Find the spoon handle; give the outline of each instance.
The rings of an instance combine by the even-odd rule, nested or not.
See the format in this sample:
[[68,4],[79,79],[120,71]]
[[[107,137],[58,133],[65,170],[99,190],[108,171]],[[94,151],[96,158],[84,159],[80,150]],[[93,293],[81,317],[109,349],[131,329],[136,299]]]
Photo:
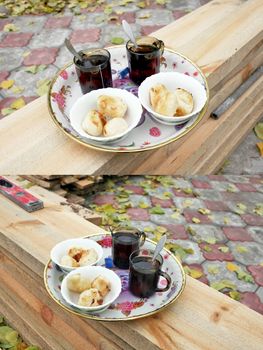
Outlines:
[[65,40],[65,44],[68,49],[72,54],[78,58],[78,60],[82,61],[82,57],[79,54],[74,48],[71,43],[69,39],[66,38]]
[[135,37],[130,25],[129,24],[126,20],[122,20],[122,25],[125,32],[130,39],[134,44],[137,48],[137,45]]
[[166,234],[165,236],[164,234],[158,242],[155,249],[153,256],[152,261],[154,261],[163,248],[165,244],[167,236],[166,238]]

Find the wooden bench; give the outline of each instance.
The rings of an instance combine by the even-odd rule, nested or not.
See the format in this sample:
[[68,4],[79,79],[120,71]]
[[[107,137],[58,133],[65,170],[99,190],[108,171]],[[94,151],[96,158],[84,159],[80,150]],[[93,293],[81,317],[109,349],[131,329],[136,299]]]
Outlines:
[[15,327],[24,337],[26,341],[37,344],[44,350],[79,350],[85,349],[130,350],[134,349],[157,350],[202,350],[206,349],[223,350],[258,350],[262,349],[263,317],[254,311],[205,285],[187,276],[186,288],[180,298],[166,309],[161,312],[147,318],[126,322],[98,322],[84,319],[68,313],[51,299],[44,288],[43,275],[44,266],[48,260],[50,250],[57,242],[72,237],[78,237],[103,231],[102,229],[90,223],[74,213],[65,211],[58,202],[52,200],[39,192],[35,193],[32,188],[31,192],[42,198],[45,205],[44,209],[29,214],[1,195],[0,197],[0,314],[5,315],[9,323]]
[[224,161],[250,131],[262,114],[263,98],[262,92],[263,76],[251,85],[217,121],[208,116],[244,81],[263,63],[263,52],[262,48],[263,36],[262,16],[263,6],[262,0],[214,0],[204,6],[152,34],[165,41],[166,46],[184,54],[197,63],[206,75],[211,93],[211,99],[206,116],[196,128],[178,141],[156,150],[146,152],[129,154],[117,154],[94,151],[76,143],[62,133],[53,123],[47,109],[46,96],[39,98],[0,122],[0,169],[1,173],[45,174],[147,174],[204,174],[216,172]]

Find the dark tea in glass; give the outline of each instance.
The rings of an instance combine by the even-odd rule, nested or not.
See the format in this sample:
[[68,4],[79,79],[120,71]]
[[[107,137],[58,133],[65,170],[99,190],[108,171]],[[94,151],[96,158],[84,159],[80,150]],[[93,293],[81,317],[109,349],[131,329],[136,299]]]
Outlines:
[[160,72],[160,63],[164,48],[164,43],[160,40],[153,37],[149,37],[140,37],[136,39],[137,47],[132,41],[128,41],[126,45],[127,52],[128,64],[130,72],[129,75],[131,80],[138,85],[141,84],[143,80],[152,75]]
[[99,89],[101,88],[112,87],[112,77],[110,59],[110,54],[107,50],[103,49],[90,49],[88,50],[84,50],[79,52],[82,58],[82,62],[75,57],[74,58],[74,62],[81,89],[83,94],[85,94],[93,90]]
[[132,253],[140,248],[143,244],[146,238],[145,233],[135,229],[126,229],[124,228],[112,233],[112,253],[113,261],[114,265],[122,269],[129,269],[129,258]]
[[[169,275],[161,270],[163,259],[160,253],[154,261],[152,261],[152,258],[154,251],[144,249],[142,250],[133,252],[130,258],[129,289],[131,293],[138,297],[144,298],[148,298],[156,292],[162,292],[167,291],[170,287],[171,283],[171,279]],[[158,288],[158,282],[161,275],[167,280],[167,285],[163,288]]]

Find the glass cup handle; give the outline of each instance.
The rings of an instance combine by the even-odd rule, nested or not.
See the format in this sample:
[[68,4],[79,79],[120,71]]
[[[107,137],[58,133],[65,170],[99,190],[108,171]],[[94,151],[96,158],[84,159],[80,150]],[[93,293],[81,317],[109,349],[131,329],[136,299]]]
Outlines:
[[162,271],[159,271],[159,275],[164,277],[166,279],[167,283],[167,285],[163,288],[159,288],[157,287],[155,291],[158,292],[164,292],[168,290],[170,288],[171,284],[172,280],[171,282],[171,277],[166,273]]
[[140,236],[141,242],[140,243],[140,247],[144,245],[143,244],[145,243],[146,238],[146,234],[142,231],[140,231]]
[[164,50],[164,46],[165,46],[163,41],[161,40],[159,40],[160,46],[161,55],[163,55]]

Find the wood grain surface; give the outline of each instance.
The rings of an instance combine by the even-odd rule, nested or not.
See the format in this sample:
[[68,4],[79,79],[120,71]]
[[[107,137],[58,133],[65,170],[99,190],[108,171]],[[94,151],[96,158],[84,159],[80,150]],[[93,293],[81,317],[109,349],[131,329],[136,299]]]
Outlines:
[[[66,136],[53,124],[47,110],[46,96],[41,97],[10,116],[0,121],[0,172],[8,174],[77,174],[81,173],[96,174],[152,173],[156,172],[164,174],[185,174],[206,173],[203,167],[199,167],[198,160],[205,158],[212,164],[209,168],[209,172],[215,172],[224,160],[237,146],[261,116],[253,111],[248,115],[250,122],[242,127],[236,136],[236,128],[228,129],[228,136],[235,135],[235,141],[229,144],[226,151],[222,153],[224,142],[224,134],[219,132],[222,128],[222,120],[214,121],[208,119],[210,113],[223,101],[263,62],[262,53],[263,29],[262,22],[263,0],[214,0],[152,34],[165,41],[165,45],[188,56],[198,64],[206,75],[211,92],[211,99],[208,112],[202,122],[191,132],[177,141],[158,150],[129,154],[120,154],[106,153],[89,149],[77,143]],[[221,145],[212,155],[205,150],[214,150],[212,139],[217,137]],[[167,163],[157,171],[156,166],[160,159],[169,159],[169,167]],[[201,138],[202,143],[205,147],[193,147],[192,139]],[[224,117],[224,121],[232,117],[228,112]],[[181,159],[178,163],[178,153]],[[214,127],[210,128],[213,121]],[[200,129],[206,131],[201,133]]]
[[40,344],[45,350],[80,349],[125,349],[201,350],[234,350],[258,350],[262,349],[263,317],[254,311],[188,276],[185,290],[178,300],[160,313],[147,318],[126,322],[99,322],[81,319],[61,309],[48,295],[44,288],[43,277],[44,266],[48,260],[50,249],[58,242],[64,239],[92,234],[104,231],[73,213],[64,212],[59,203],[43,198],[45,208],[33,213],[27,213],[4,197],[0,195],[0,313],[4,313],[14,326],[25,335],[28,340]]

